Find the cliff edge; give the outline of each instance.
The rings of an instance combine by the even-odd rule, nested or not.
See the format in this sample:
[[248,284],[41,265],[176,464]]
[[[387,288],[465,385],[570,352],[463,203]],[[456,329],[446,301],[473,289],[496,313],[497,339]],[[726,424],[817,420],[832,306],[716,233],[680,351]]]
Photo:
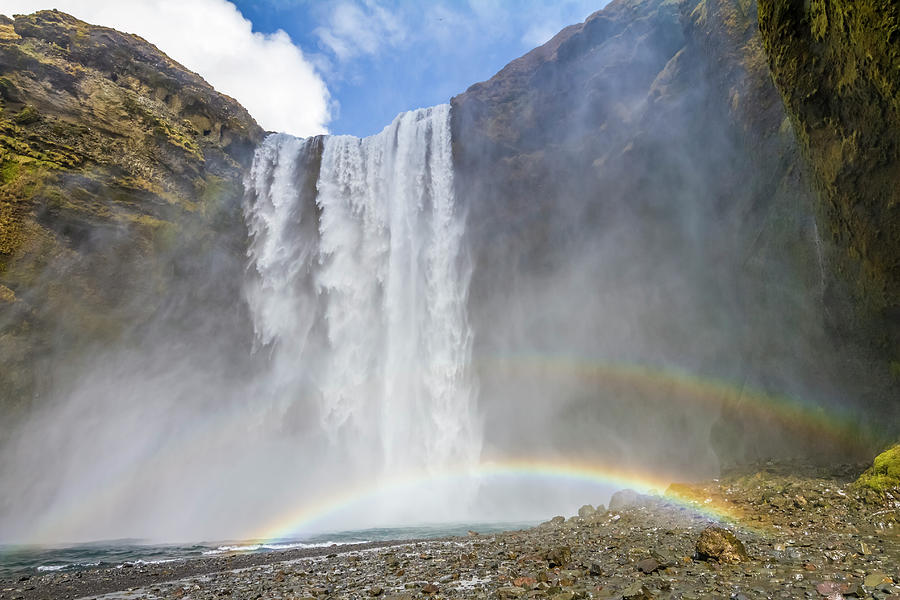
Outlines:
[[161,310],[172,311],[179,302],[172,293],[174,279],[195,279],[198,285],[194,295],[207,295],[212,302],[238,284],[243,235],[219,235],[241,230],[242,174],[264,132],[244,109],[139,37],[88,24],[59,11],[43,11],[11,18],[0,16],[0,365],[0,395],[11,416],[26,410],[51,384],[52,372],[146,322]]

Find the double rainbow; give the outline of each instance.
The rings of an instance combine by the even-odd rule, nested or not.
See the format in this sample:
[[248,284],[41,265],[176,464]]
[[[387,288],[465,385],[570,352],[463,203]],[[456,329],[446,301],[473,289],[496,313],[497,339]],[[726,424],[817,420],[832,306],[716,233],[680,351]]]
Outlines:
[[[474,367],[481,371],[542,379],[580,380],[597,385],[610,385],[668,397],[674,401],[732,411],[739,415],[767,420],[849,449],[860,448],[863,443],[872,443],[872,434],[861,429],[850,413],[839,413],[805,405],[786,396],[766,394],[721,380],[702,378],[686,372],[636,364],[596,362],[573,357],[513,356],[479,361]],[[609,466],[569,460],[540,460],[512,459],[470,466],[444,468],[437,473],[425,472],[405,473],[379,480],[361,482],[322,496],[303,499],[262,527],[256,537],[264,540],[285,538],[304,530],[327,517],[391,490],[411,489],[429,482],[508,477],[585,482],[608,488],[631,488],[641,492],[666,489],[670,481],[658,474],[637,472]],[[31,529],[28,538],[41,542],[65,525],[88,520],[96,507],[114,501],[125,488],[134,473],[164,471],[168,462],[189,455],[225,434],[240,439],[247,413],[223,411],[207,420],[191,434],[164,445],[126,467],[85,477],[78,492],[56,507]],[[727,506],[715,506],[692,499],[669,497],[671,501],[714,519],[734,522],[737,517]]]

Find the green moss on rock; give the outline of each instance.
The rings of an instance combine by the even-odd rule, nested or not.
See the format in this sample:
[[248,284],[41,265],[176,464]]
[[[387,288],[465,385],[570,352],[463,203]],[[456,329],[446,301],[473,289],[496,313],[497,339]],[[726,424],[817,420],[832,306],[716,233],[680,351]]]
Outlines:
[[15,123],[22,125],[29,125],[35,123],[40,120],[40,115],[34,107],[30,105],[26,105],[14,118]]
[[900,444],[897,444],[875,458],[872,466],[862,474],[855,483],[855,487],[865,490],[870,490],[882,496],[890,492],[894,492],[900,496]]

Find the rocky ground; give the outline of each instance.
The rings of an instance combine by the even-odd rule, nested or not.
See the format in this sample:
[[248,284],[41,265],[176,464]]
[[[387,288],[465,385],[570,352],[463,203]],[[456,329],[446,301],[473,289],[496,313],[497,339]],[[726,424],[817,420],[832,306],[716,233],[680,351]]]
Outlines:
[[[701,484],[673,486],[678,502],[629,493],[615,494],[609,508],[585,506],[572,518],[557,517],[534,529],[495,535],[401,543],[380,546],[332,548],[304,555],[273,554],[226,558],[142,570],[143,577],[120,577],[118,584],[131,588],[94,598],[158,599],[453,598],[547,598],[558,600],[585,598],[649,599],[758,598],[874,598],[880,600],[900,600],[900,507],[857,491],[850,482],[862,469],[851,467],[825,472],[808,467],[769,464],[724,474],[720,479]],[[53,574],[1,585],[1,599],[72,598],[83,596],[89,582],[115,578],[107,571],[88,571],[77,574]],[[690,506],[709,508],[732,516],[722,521],[702,514]],[[194,569],[194,575],[184,576],[185,568]]]

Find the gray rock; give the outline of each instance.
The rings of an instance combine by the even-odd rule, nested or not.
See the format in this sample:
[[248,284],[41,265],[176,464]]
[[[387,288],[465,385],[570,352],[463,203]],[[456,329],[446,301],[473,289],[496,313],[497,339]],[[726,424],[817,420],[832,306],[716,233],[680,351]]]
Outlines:
[[640,582],[636,582],[626,588],[621,593],[622,600],[654,600],[655,596]]
[[633,506],[638,506],[642,504],[645,497],[633,490],[629,489],[616,491],[612,496],[609,503],[609,511],[618,511],[625,508]]
[[656,559],[652,558],[650,558],[639,561],[636,566],[642,572],[646,574],[652,573],[660,569],[661,567],[660,563]]

